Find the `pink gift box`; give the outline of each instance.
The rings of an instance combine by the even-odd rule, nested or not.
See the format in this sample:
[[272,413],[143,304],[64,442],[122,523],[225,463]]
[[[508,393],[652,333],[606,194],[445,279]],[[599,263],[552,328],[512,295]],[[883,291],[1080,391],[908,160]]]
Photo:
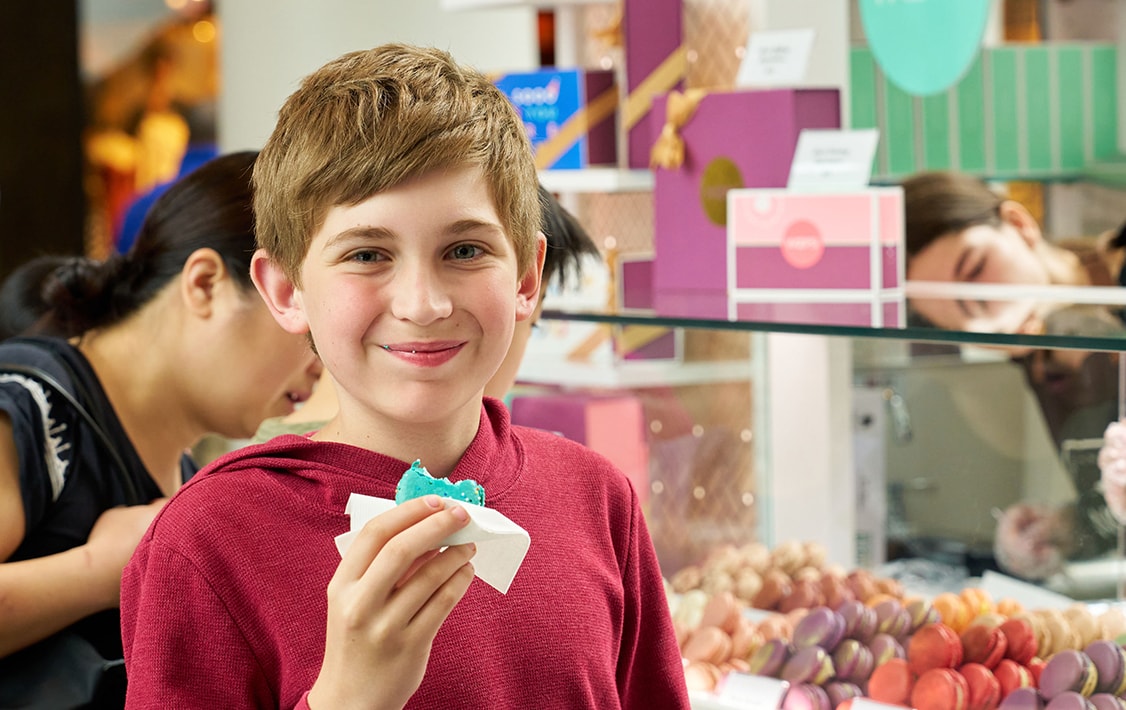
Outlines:
[[549,393],[514,397],[510,407],[512,423],[556,432],[605,456],[624,472],[633,484],[642,503],[647,500],[649,489],[649,466],[643,407],[640,399],[627,395],[595,395],[572,393]]
[[[654,307],[660,315],[692,317],[727,317],[727,191],[731,189],[785,187],[800,132],[804,129],[831,129],[840,127],[839,97],[837,89],[778,89],[714,93],[704,96],[691,118],[678,130],[684,144],[684,163],[677,169],[656,168],[654,189],[655,217]],[[667,96],[657,98],[649,124],[657,130],[664,125]]]
[[740,189],[727,192],[727,243],[729,318],[821,324],[903,326],[904,234],[903,195],[901,187],[877,187],[852,191],[803,193],[779,189]]
[[622,23],[626,93],[623,121],[627,132],[626,148],[628,167],[636,169],[647,169],[649,165],[649,150],[661,128],[659,123],[655,128],[647,118],[651,110],[653,96],[679,87],[687,68],[686,51],[682,44],[683,9],[681,0],[624,0]]

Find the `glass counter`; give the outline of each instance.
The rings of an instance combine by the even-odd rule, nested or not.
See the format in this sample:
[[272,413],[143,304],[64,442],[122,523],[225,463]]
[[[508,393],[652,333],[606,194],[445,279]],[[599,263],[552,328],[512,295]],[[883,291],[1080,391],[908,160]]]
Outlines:
[[[1021,333],[947,331],[910,323],[899,327],[665,317],[652,312],[545,310],[522,369],[517,397],[548,394],[632,403],[643,444],[641,454],[621,452],[622,428],[635,426],[629,417],[604,425],[614,430],[608,456],[623,456],[642,495],[663,570],[668,578],[727,546],[759,541],[771,547],[793,540],[820,542],[832,562],[846,568],[880,568],[938,588],[995,571],[1077,600],[1122,598],[1121,530],[1102,497],[1097,458],[1107,426],[1122,416],[1124,330],[1116,315],[1122,296],[1113,289],[1059,290],[1001,292],[986,286],[987,296],[1048,302],[1051,329]],[[984,300],[973,286],[948,297]]]

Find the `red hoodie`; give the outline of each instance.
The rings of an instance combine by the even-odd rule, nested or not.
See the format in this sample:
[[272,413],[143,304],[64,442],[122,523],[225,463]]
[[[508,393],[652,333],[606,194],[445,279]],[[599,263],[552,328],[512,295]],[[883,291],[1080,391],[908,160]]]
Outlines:
[[[128,708],[302,708],[322,662],[327,611],[325,589],[340,560],[333,537],[350,529],[344,507],[351,492],[390,499],[407,463],[356,447],[289,435],[227,455],[194,477],[165,507],[140,544],[123,577],[122,624],[129,681]],[[486,399],[480,430],[449,479],[474,478],[486,488],[487,504],[529,531],[532,545],[506,596],[476,579],[437,634],[424,680],[407,708],[648,708],[688,708],[683,672],[657,561],[635,493],[624,475],[600,455],[553,434],[510,425],[506,408]]]

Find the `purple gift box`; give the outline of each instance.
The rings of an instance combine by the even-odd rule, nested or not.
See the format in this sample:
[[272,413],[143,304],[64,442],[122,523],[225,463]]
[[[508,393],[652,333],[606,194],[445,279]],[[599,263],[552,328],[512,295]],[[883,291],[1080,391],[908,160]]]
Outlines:
[[[727,190],[752,187],[785,187],[800,132],[804,129],[831,129],[840,127],[839,97],[837,89],[778,89],[774,90],[744,90],[706,94],[689,120],[678,130],[684,145],[684,163],[677,169],[656,168],[654,189],[655,219],[654,307],[658,313],[668,316],[727,318],[728,310]],[[656,99],[649,122],[656,132],[665,124],[667,95]]]
[[681,0],[624,0],[622,26],[626,99],[623,112],[623,124],[627,134],[626,146],[628,167],[635,169],[647,169],[649,165],[649,150],[659,132],[660,124],[653,125],[648,119],[654,97],[679,87],[687,69],[686,50],[682,43],[683,8]]

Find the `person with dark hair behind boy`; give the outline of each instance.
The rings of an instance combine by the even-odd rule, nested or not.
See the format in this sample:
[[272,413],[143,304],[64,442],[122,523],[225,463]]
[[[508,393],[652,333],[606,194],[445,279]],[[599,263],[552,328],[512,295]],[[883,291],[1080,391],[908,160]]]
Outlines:
[[[310,393],[321,367],[304,338],[280,329],[254,289],[249,274],[254,240],[250,178],[256,153],[236,153],[213,160],[170,188],[155,204],[131,252],[105,260],[45,257],[17,273],[28,281],[15,289],[30,296],[19,308],[35,316],[32,331],[51,335],[10,338],[0,343],[0,600],[0,707],[59,707],[123,708],[125,695],[119,611],[121,573],[138,541],[163,504],[197,468],[184,451],[208,431],[234,437],[251,435],[264,418],[287,414]],[[111,661],[99,686],[74,687],[74,696],[63,695],[79,679],[73,649],[83,658]],[[46,661],[63,663],[60,673],[46,672]]]
[[[311,338],[338,391],[339,412],[312,437],[286,435],[221,457],[180,490],[152,524],[123,575],[123,624],[131,708],[569,708],[688,709],[682,663],[659,568],[636,492],[624,474],[598,453],[548,432],[512,425],[503,403],[482,393],[508,352],[515,323],[532,317],[538,305],[545,246],[534,162],[522,122],[507,98],[484,76],[435,49],[387,45],[342,56],[317,70],[287,99],[255,170],[255,209],[260,247],[250,268],[261,294],[283,327]],[[442,544],[469,524],[468,509],[433,494],[407,500],[368,521],[341,556],[334,539],[350,529],[345,506],[353,493],[391,500],[402,476],[417,458],[437,479],[474,480],[484,489],[486,507],[526,529],[532,543],[506,595],[474,579],[474,544]]]
[[42,255],[24,263],[11,272],[0,287],[0,340],[27,333],[35,329],[36,325],[49,311],[49,304],[44,300],[42,292],[44,283],[49,275],[72,260],[82,261],[82,257],[74,257],[54,255]]

